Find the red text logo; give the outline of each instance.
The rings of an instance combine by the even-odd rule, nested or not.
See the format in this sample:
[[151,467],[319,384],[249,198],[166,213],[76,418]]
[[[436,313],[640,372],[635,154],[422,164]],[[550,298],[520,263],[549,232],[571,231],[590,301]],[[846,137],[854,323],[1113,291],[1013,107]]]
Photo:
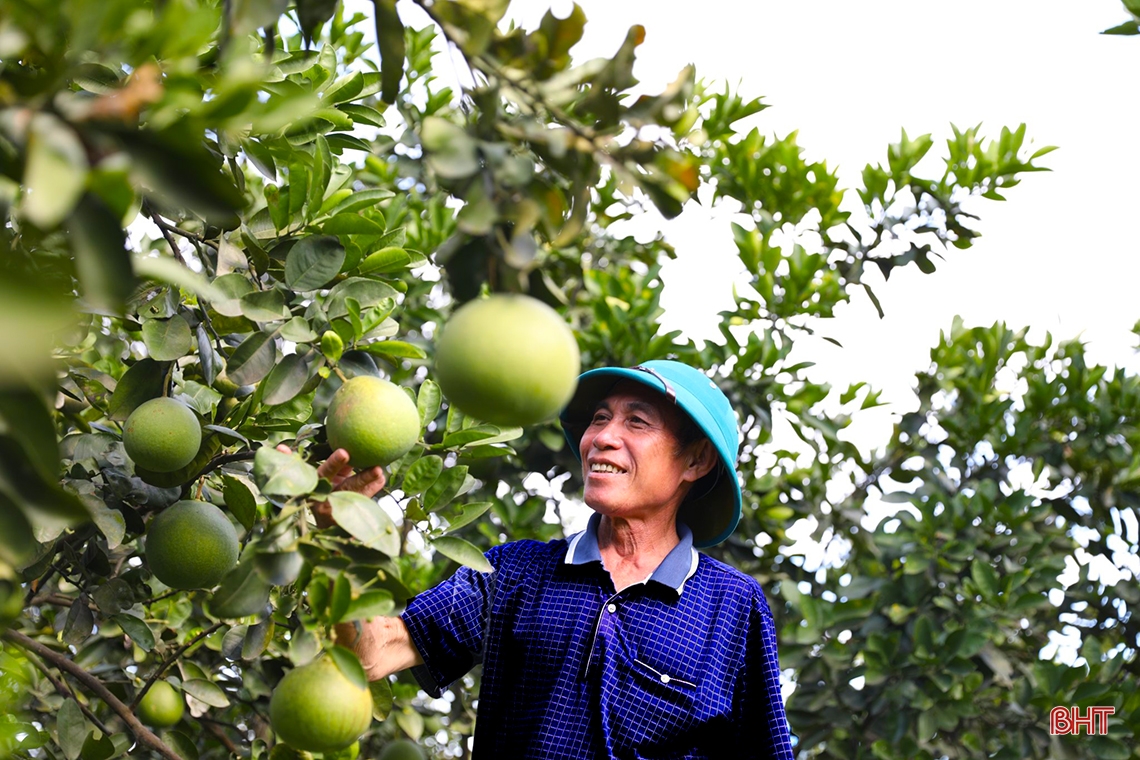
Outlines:
[[1108,733],[1108,717],[1114,714],[1116,708],[1109,706],[1095,706],[1089,707],[1083,716],[1077,706],[1070,707],[1058,706],[1052,709],[1050,713],[1050,734],[1055,735],[1075,735],[1080,734],[1082,728],[1086,729],[1085,733],[1092,735],[1104,735]]

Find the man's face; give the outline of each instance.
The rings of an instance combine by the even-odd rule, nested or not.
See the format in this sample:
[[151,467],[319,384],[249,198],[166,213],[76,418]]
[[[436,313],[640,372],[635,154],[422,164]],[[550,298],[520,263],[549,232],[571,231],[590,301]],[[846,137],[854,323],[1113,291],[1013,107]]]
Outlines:
[[[707,443],[679,452],[676,432],[680,426],[682,412],[659,393],[643,384],[631,381],[619,382],[598,406],[580,442],[580,452],[583,465],[584,501],[597,512],[613,517],[646,517],[667,506],[676,506],[683,498],[689,485],[711,469],[712,459],[706,450]],[[694,464],[694,452],[703,452],[696,457],[699,461]]]

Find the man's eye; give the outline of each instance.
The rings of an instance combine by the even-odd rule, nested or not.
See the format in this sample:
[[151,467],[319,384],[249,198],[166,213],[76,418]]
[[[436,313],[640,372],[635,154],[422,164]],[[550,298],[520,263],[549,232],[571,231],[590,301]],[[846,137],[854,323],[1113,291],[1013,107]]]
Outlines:
[[597,424],[606,421],[607,417],[603,414],[599,413],[600,414],[595,414],[590,424]]
[[642,418],[633,415],[630,419],[631,423],[638,424],[646,424]]

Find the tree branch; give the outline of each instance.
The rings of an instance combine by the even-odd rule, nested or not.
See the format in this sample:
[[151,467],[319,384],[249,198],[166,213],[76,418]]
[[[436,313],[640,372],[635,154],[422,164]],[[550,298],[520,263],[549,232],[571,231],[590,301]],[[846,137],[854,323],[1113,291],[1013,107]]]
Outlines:
[[85,716],[106,736],[110,736],[112,732],[92,713],[90,709],[80,702],[62,680],[56,678],[42,661],[33,653],[26,651],[27,658],[45,677],[51,683],[58,693],[66,699],[74,699]]
[[256,450],[238,452],[217,457],[209,462],[195,478],[199,478],[227,464],[238,461],[247,461],[253,459],[256,454]]
[[177,649],[163,661],[155,672],[150,676],[129,707],[134,710],[153,685],[171,665],[186,651],[200,641],[222,627],[223,623],[219,622],[203,631]]
[[102,682],[74,662],[42,644],[15,630],[9,630],[2,634],[3,638],[25,650],[34,653],[64,672],[72,676],[111,708],[124,722],[130,731],[139,742],[168,760],[181,760],[183,759],[146,727],[139,720],[128,707],[106,688]]

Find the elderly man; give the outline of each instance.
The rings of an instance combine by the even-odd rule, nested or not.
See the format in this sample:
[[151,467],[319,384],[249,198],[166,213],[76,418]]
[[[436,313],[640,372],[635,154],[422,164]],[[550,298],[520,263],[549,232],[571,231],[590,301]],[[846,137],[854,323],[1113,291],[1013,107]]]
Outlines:
[[[351,626],[338,626],[338,634],[350,642],[374,680],[410,666],[423,689],[434,696],[481,662],[483,669],[475,737],[475,757],[548,760],[556,758],[793,758],[780,691],[773,620],[760,585],[752,578],[695,550],[727,539],[739,520],[742,501],[735,468],[738,432],[731,404],[711,380],[691,367],[673,361],[652,361],[631,369],[607,368],[584,373],[561,419],[566,436],[582,462],[585,502],[594,512],[585,531],[552,542],[518,541],[494,547],[486,553],[494,573],[461,568],[451,579],[411,600],[401,618],[373,618],[358,632]],[[384,481],[378,468],[349,478],[346,454],[338,450],[323,467],[338,486],[374,493]]]

